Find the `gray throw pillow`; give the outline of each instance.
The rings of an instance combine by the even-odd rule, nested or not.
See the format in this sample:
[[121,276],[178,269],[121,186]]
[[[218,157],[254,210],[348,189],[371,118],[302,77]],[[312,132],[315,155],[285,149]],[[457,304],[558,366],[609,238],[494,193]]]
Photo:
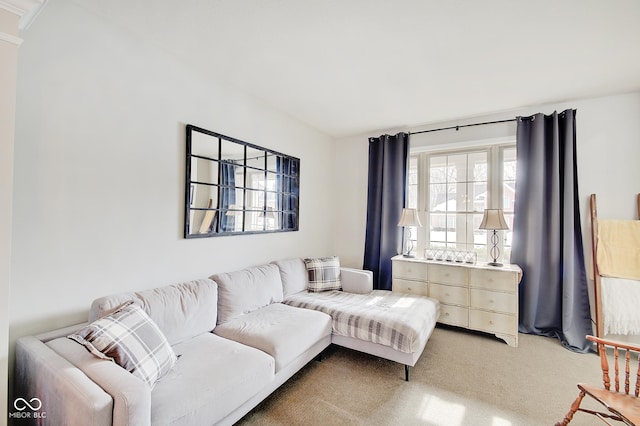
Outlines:
[[131,301],[124,304],[113,312],[95,321],[68,337],[83,345],[96,357],[113,361],[137,377],[143,380],[152,388],[159,379],[170,371],[176,362],[177,357],[161,331],[149,316],[137,305]]
[[308,258],[304,259],[305,265],[308,275],[308,290],[311,292],[317,292],[335,290],[341,290],[340,264],[339,257],[334,256],[332,257],[328,257]]

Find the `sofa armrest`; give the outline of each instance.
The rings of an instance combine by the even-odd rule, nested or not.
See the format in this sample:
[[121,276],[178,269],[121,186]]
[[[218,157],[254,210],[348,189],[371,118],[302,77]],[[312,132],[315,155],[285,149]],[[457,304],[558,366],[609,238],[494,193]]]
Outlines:
[[28,401],[37,398],[41,401],[40,414],[45,414],[47,421],[53,424],[76,424],[80,423],[93,426],[104,425],[112,425],[112,398],[99,386],[87,377],[84,373],[39,340],[31,336],[18,338],[16,345],[15,388],[14,398],[23,398]]
[[371,292],[373,289],[373,275],[372,271],[351,268],[341,267],[341,282],[343,291],[351,293],[358,293],[362,294]]
[[151,389],[147,384],[112,361],[97,358],[76,342],[66,337],[49,342],[49,346],[56,352],[67,359],[81,370],[85,375],[108,393],[113,401],[113,425],[137,425],[145,426],[151,424]]

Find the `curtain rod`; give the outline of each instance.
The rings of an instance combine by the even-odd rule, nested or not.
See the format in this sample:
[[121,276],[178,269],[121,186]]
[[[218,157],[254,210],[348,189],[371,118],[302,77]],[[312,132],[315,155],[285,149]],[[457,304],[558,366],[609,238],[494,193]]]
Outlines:
[[516,121],[518,119],[514,118],[513,119],[509,119],[494,121],[477,123],[453,126],[434,129],[420,131],[414,132],[410,132],[409,135],[433,132],[438,131],[455,129],[457,132],[461,128],[466,127],[470,127],[484,125],[501,123],[510,122]]

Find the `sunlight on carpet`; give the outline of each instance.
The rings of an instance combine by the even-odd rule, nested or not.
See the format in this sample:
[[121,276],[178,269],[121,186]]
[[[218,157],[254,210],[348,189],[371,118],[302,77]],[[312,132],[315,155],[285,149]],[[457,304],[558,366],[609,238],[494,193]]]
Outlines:
[[423,403],[419,410],[419,418],[423,420],[438,424],[445,424],[453,426],[457,426],[461,425],[464,418],[466,409],[463,405],[447,401],[432,395],[426,395],[424,399]]

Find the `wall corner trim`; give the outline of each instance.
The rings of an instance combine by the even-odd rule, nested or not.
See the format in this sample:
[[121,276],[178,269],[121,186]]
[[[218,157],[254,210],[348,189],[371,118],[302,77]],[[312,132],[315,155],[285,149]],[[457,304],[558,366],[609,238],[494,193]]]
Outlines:
[[24,40],[20,38],[3,32],[0,32],[0,40],[8,42],[17,46],[21,45],[23,41]]
[[0,0],[0,9],[4,9],[19,16],[19,29],[23,30],[27,29],[47,3],[48,0]]

